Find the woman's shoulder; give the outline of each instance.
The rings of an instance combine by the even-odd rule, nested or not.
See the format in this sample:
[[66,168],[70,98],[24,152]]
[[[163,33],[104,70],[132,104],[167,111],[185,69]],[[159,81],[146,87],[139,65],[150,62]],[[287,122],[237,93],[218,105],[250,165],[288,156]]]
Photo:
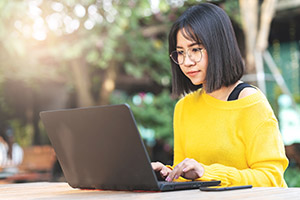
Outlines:
[[276,118],[274,114],[274,112],[267,98],[263,92],[262,92],[259,88],[256,87],[252,88],[245,88],[245,93],[243,94],[241,93],[238,100],[243,102],[245,106],[243,110],[243,112],[248,113],[247,115],[253,120],[253,118],[260,119],[258,120],[270,119],[270,118],[274,119]]
[[238,99],[241,99],[253,94],[254,94],[258,92],[257,88],[251,87],[247,87],[243,89],[240,93],[238,97]]

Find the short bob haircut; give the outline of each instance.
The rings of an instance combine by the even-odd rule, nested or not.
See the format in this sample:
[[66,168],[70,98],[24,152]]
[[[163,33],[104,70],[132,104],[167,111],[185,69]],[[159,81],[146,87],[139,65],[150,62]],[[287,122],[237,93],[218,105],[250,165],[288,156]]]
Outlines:
[[[195,41],[198,43],[202,43],[208,55],[208,63],[206,75],[206,84],[205,91],[209,93],[219,89],[223,86],[228,86],[237,82],[242,76],[244,72],[244,65],[232,26],[231,22],[227,14],[219,7],[213,4],[207,3],[202,3],[191,7],[184,12],[176,21],[171,28],[169,35],[169,53],[176,50],[177,42],[177,37],[178,31],[182,31],[182,33],[188,40]],[[201,85],[195,85],[184,75],[179,66],[170,59],[172,68],[172,87],[173,95],[178,96],[187,94],[187,93],[195,91],[203,86]]]

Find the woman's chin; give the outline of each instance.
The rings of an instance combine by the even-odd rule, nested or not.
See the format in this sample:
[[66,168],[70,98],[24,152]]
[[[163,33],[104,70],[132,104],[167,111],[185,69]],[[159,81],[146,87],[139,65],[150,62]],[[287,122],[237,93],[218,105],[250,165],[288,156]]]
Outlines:
[[201,86],[203,83],[203,81],[192,81],[191,79],[192,84],[196,86]]

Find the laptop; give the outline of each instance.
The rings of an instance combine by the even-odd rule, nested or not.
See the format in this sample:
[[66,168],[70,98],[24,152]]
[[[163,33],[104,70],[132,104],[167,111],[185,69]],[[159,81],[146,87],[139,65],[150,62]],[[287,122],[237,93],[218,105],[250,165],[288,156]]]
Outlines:
[[215,186],[220,184],[220,181],[207,181],[173,182],[159,181],[155,173],[152,169],[150,160],[142,139],[137,128],[135,120],[130,108],[127,104],[116,105],[100,106],[82,108],[47,111],[40,112],[40,116],[63,171],[66,180],[72,188],[89,189],[143,191],[167,191],[185,189],[197,189],[201,186]]

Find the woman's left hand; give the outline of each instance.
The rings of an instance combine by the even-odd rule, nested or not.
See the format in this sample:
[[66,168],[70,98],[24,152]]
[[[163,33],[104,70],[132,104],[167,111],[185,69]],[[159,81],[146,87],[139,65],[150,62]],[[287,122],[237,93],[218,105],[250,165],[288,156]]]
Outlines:
[[202,165],[200,163],[193,159],[185,158],[182,162],[175,166],[173,170],[169,174],[166,179],[167,182],[174,181],[172,180],[177,179],[181,176],[187,179],[196,179],[202,177],[204,173],[204,169]]

